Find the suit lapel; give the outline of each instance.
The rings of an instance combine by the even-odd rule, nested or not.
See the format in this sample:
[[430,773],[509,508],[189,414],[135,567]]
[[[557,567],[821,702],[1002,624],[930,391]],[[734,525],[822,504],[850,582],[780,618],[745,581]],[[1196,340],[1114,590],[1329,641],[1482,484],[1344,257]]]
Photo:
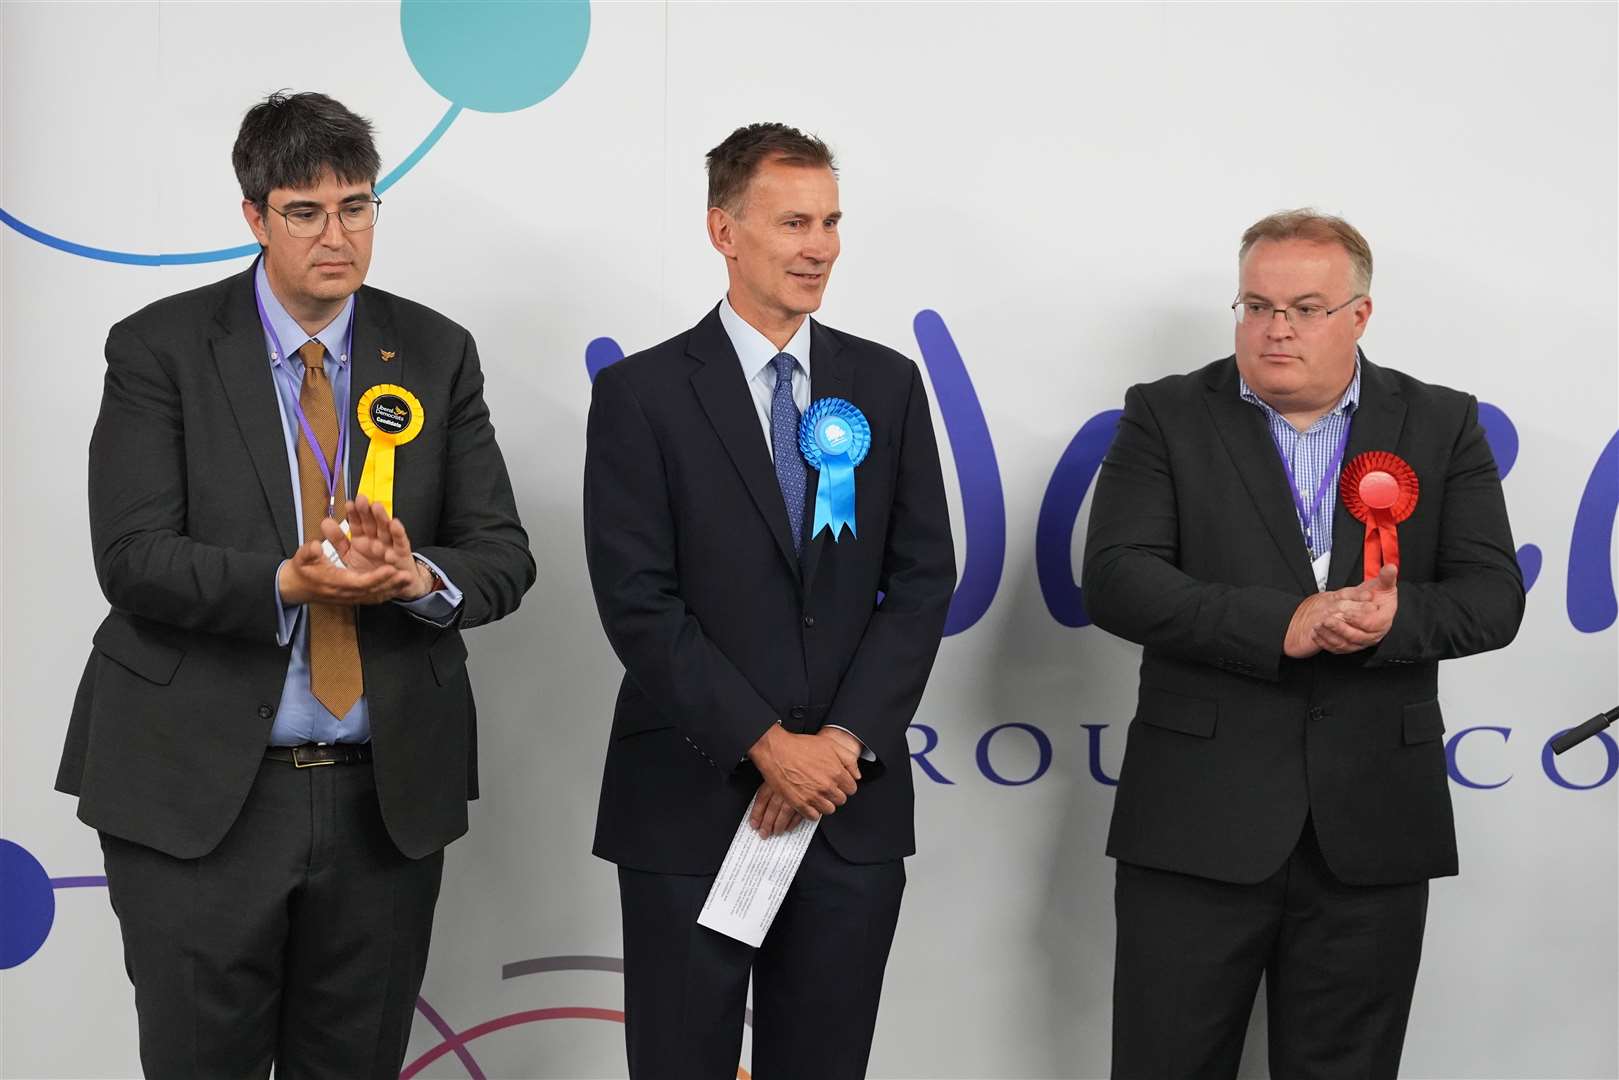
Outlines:
[[1209,383],[1205,401],[1217,430],[1260,518],[1275,541],[1279,554],[1305,593],[1318,591],[1291,494],[1287,475],[1267,426],[1264,412],[1240,397],[1234,360],[1222,366],[1221,373]]
[[793,548],[785,504],[753,401],[740,369],[740,362],[720,320],[717,306],[688,336],[687,353],[701,363],[691,377],[691,383],[703,409],[775,539],[780,553],[798,578],[798,560]]
[[[1390,378],[1361,355],[1361,395],[1352,422],[1344,459],[1345,466],[1359,454],[1372,450],[1395,450],[1402,431],[1407,407]],[[1333,546],[1328,575],[1328,588],[1340,588],[1363,580],[1365,526],[1348,512],[1340,499],[1335,499],[1333,526]]]
[[[811,319],[811,403],[826,397],[837,397],[852,401],[854,384],[854,359],[842,346],[836,337],[820,324]],[[835,542],[825,529],[819,536],[811,536],[810,531],[814,518],[813,510],[821,476],[818,470],[811,472],[807,486],[803,528],[806,539],[803,560],[803,576],[805,592],[809,592],[826,545]]]
[[222,384],[266,500],[284,554],[290,557],[299,545],[286,440],[273,380],[277,377],[269,359],[266,341],[253,296],[255,265],[236,278],[217,317],[217,335],[210,341]]
[[[400,342],[395,341],[391,323],[376,294],[363,287],[356,296],[349,391],[346,422],[348,448],[346,473],[348,498],[352,499],[356,492],[370,441],[359,425],[358,401],[369,389],[382,384],[396,384],[411,389],[405,379],[405,351]],[[402,493],[396,484],[394,516],[398,516],[398,502]],[[396,449],[396,455],[407,452],[409,445]],[[388,361],[381,358],[384,350],[392,356]]]

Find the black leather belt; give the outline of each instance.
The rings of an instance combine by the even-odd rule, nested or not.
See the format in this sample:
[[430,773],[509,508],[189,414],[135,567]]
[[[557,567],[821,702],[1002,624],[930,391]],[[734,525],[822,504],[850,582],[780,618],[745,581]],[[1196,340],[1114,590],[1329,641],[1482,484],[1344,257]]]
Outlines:
[[292,747],[271,746],[267,748],[265,755],[267,759],[291,764],[299,768],[327,765],[349,765],[367,763],[373,759],[370,744],[322,744],[307,743]]

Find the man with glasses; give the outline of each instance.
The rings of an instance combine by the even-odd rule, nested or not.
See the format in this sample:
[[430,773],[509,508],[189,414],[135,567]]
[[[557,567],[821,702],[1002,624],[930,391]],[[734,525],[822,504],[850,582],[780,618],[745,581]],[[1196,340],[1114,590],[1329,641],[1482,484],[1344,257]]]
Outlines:
[[248,1077],[397,1077],[425,965],[445,846],[467,829],[466,801],[477,794],[475,715],[460,631],[511,613],[536,575],[484,399],[478,354],[467,331],[425,307],[364,286],[380,202],[373,191],[379,165],[369,123],[324,94],[273,95],[247,112],[232,153],[245,217],[263,252],[244,273],[152,304],[111,328],[103,398],[90,449],[90,527],[97,577],[110,604],[79,687],[56,786],[79,797],[79,817],[99,831],[137,1006],[142,1066],[150,1077]]
[[1458,872],[1436,682],[1438,661],[1504,647],[1515,636],[1525,601],[1496,468],[1471,396],[1374,365],[1357,346],[1372,313],[1370,247],[1348,222],[1304,210],[1267,216],[1242,236],[1234,354],[1192,373],[1132,388],[1095,492],[1083,573],[1085,604],[1096,625],[1143,646],[1138,704],[1123,761],[1107,850],[1117,861],[1113,1076],[1235,1078],[1260,977],[1266,981],[1271,1074],[1282,1078],[1395,1077],[1421,952],[1430,879]]

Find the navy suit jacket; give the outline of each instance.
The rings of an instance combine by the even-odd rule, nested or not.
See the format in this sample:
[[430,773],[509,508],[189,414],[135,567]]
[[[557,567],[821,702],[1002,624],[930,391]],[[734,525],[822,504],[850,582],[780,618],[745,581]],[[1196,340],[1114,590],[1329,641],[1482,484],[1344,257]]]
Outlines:
[[595,854],[633,869],[694,875],[715,872],[761,779],[746,753],[774,722],[803,734],[832,723],[852,731],[878,758],[863,764],[859,791],[819,826],[829,843],[850,862],[885,862],[914,852],[913,799],[906,733],[933,664],[955,582],[954,550],[928,399],[917,366],[891,349],[812,323],[812,398],[841,397],[854,403],[872,424],[873,447],[855,472],[858,537],[808,536],[817,476],[807,493],[803,559],[794,552],[784,499],[740,364],[715,309],[692,330],[602,370],[596,378],[588,425],[584,499],[586,554],[602,624],[626,671],[614,709],[596,827]]

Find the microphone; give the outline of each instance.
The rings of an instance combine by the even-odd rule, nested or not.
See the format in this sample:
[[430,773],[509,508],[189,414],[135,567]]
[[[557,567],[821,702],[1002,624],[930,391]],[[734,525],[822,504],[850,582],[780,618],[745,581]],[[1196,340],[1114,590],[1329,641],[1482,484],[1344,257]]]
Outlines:
[[1554,753],[1559,755],[1600,732],[1619,720],[1619,705],[1608,711],[1594,716],[1576,728],[1566,731],[1551,742]]

